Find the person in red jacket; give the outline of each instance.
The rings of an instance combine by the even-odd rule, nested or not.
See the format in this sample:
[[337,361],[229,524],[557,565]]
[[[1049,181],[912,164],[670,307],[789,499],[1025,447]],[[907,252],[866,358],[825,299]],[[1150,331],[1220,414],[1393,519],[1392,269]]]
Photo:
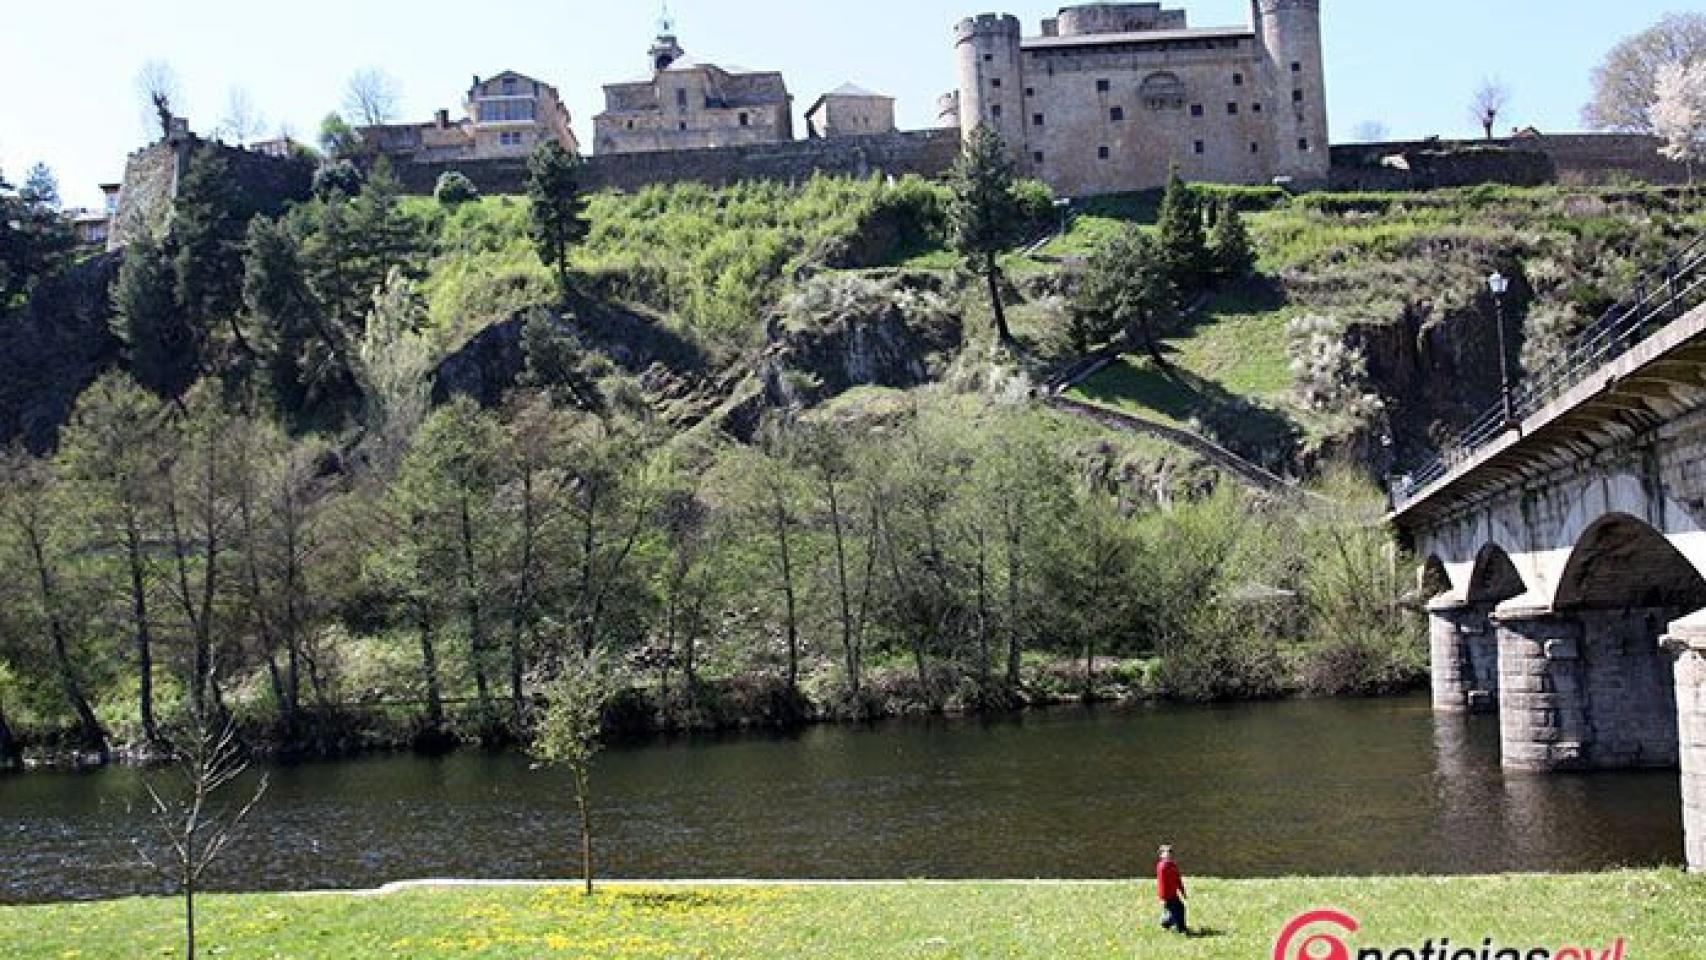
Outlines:
[[1158,897],[1165,908],[1161,923],[1162,928],[1188,936],[1185,900],[1187,893],[1181,873],[1173,857],[1172,846],[1164,845],[1159,848],[1159,858],[1156,867],[1157,889]]

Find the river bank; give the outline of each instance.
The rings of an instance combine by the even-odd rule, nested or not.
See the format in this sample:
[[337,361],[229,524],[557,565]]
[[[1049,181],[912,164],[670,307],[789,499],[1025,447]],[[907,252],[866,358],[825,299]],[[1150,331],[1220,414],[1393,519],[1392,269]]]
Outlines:
[[[1090,958],[1145,956],[1237,960],[1270,956],[1285,923],[1310,910],[1337,908],[1360,923],[1358,934],[1319,924],[1308,932],[1342,934],[1352,949],[1420,950],[1427,941],[1480,950],[1491,937],[1495,948],[1546,949],[1558,960],[1566,947],[1606,950],[1622,939],[1626,960],[1690,960],[1706,955],[1705,877],[1662,870],[1573,875],[1526,875],[1460,878],[1201,880],[1191,882],[1192,920],[1200,935],[1183,941],[1157,929],[1152,886],[1146,882],[799,885],[689,884],[606,885],[588,899],[573,884],[415,888],[384,894],[207,896],[198,902],[200,942],[226,957],[357,958],[717,957],[776,958],[836,957],[907,958],[987,957]],[[170,899],[133,899],[91,904],[0,908],[0,941],[7,957],[97,960],[169,955],[178,941],[181,903]]]

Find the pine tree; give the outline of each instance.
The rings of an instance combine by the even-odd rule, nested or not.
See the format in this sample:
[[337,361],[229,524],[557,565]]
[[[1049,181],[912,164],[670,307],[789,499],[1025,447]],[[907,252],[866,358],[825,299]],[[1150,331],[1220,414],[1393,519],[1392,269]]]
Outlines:
[[194,152],[174,206],[170,234],[171,256],[179,303],[185,319],[204,348],[213,351],[222,368],[237,358],[227,355],[234,350],[246,363],[255,356],[241,327],[242,285],[242,251],[247,219],[228,164],[215,147],[203,146]]
[[1167,366],[1159,345],[1160,337],[1168,333],[1180,316],[1179,295],[1156,243],[1135,226],[1129,226],[1100,244],[1090,257],[1072,307],[1072,335],[1077,348],[1084,350],[1123,334],[1142,343],[1158,366]]
[[114,333],[127,347],[133,375],[140,384],[166,400],[181,397],[198,376],[199,344],[195,332],[186,321],[175,296],[176,286],[171,267],[159,245],[145,234],[128,245],[113,291]]
[[985,125],[976,128],[948,177],[952,194],[949,210],[952,246],[971,270],[986,280],[997,334],[1003,343],[1015,342],[1007,321],[1001,295],[998,256],[1014,244],[1022,217],[1015,191],[1015,167],[999,134]]
[[1159,248],[1158,252],[1169,279],[1179,292],[1188,296],[1200,291],[1210,276],[1212,265],[1204,227],[1201,204],[1196,192],[1183,181],[1175,166],[1161,203],[1157,233]]
[[560,295],[566,298],[570,290],[569,252],[588,235],[589,226],[585,216],[585,200],[579,183],[582,160],[554,140],[542,143],[529,160],[528,191],[533,240],[541,262],[555,271]]
[[256,346],[262,357],[266,382],[276,408],[285,415],[298,416],[327,399],[350,398],[356,393],[347,336],[324,320],[324,311],[309,288],[299,246],[289,229],[273,221],[258,217],[251,222],[247,236],[243,288],[246,315],[255,332]]
[[1255,263],[1255,255],[1252,242],[1245,223],[1234,202],[1229,198],[1221,202],[1209,242],[1209,246],[1216,278],[1222,281],[1241,279],[1251,273]]
[[56,273],[68,264],[77,244],[74,230],[58,211],[58,189],[50,170],[39,164],[31,170],[24,188],[15,191],[0,174],[0,314],[20,305],[39,281]]

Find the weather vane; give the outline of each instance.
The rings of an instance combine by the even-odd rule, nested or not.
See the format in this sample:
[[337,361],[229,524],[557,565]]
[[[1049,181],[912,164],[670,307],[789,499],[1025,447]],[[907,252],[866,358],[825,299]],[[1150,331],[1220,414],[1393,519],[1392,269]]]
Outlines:
[[675,21],[670,9],[668,0],[663,0],[661,7],[661,12],[659,20],[659,25],[660,33],[664,35],[672,35],[675,27]]

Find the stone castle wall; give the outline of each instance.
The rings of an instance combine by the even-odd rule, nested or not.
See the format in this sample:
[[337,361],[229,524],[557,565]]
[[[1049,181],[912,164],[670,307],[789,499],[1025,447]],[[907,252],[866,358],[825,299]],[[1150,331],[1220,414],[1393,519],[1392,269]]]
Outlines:
[[[960,132],[951,129],[907,132],[883,135],[640,154],[595,156],[587,158],[582,177],[583,188],[593,191],[607,189],[634,191],[650,185],[689,181],[720,187],[743,181],[801,182],[818,173],[862,177],[874,174],[936,176],[943,174],[959,156]],[[527,169],[525,161],[491,160],[436,164],[402,163],[393,167],[406,193],[431,194],[441,174],[454,169],[467,175],[484,194],[521,194],[526,190]]]
[[300,158],[280,158],[190,136],[163,140],[133,153],[128,159],[112,227],[109,233],[108,250],[116,250],[142,236],[163,237],[180,181],[188,169],[192,153],[198,149],[214,149],[220,151],[230,171],[237,191],[249,209],[275,216],[287,203],[311,196],[314,161]]
[[[1629,181],[1675,186],[1687,182],[1687,168],[1660,156],[1658,138],[1640,135],[1585,133],[1468,141],[1403,141],[1335,146],[1332,151],[1332,188],[1336,190],[1413,190],[1495,183],[1529,186],[1555,183],[1573,186],[1601,185]],[[1388,157],[1401,157],[1408,168],[1383,164]]]

